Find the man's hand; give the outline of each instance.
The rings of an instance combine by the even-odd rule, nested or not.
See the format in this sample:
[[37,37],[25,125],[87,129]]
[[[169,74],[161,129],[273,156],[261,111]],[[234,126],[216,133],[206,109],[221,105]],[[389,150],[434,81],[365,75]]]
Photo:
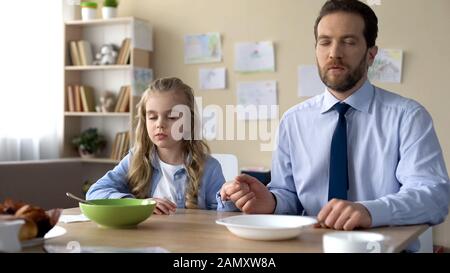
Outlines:
[[172,213],[175,213],[177,205],[170,201],[166,199],[160,198],[149,198],[152,200],[156,201],[156,206],[153,213],[159,215],[168,215]]
[[339,230],[352,230],[359,227],[363,228],[367,228],[371,227],[372,220],[369,211],[361,204],[343,200],[336,199],[332,199],[322,208],[317,217],[320,226],[334,229]]
[[272,194],[265,185],[255,178],[245,174],[243,174],[236,177],[234,181],[226,182],[222,187],[220,193],[222,200],[231,200],[236,206],[238,208],[245,213],[272,213],[275,209],[275,200]]

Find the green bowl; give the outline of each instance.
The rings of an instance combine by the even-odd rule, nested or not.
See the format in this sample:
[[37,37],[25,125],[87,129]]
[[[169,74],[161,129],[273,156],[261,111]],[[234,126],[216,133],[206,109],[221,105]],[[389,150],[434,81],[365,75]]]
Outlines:
[[79,206],[83,214],[88,218],[102,227],[115,228],[129,228],[134,227],[151,216],[156,205],[155,201],[147,199],[106,199],[88,200],[94,205],[83,203],[79,203]]

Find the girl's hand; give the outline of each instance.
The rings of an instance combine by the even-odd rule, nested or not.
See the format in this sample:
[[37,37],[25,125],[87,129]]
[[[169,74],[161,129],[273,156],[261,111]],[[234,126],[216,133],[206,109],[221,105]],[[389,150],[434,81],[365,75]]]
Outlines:
[[172,213],[175,213],[177,205],[172,202],[166,199],[158,198],[150,198],[155,201],[156,201],[156,205],[155,209],[153,213],[159,215],[168,215]]
[[245,174],[241,174],[235,178],[235,180],[227,182],[222,186],[220,193],[222,200],[231,200],[235,205],[239,209],[245,213],[249,214],[253,214],[257,213],[262,214],[271,214],[274,212],[276,205],[275,197],[271,193],[264,184],[255,178]]

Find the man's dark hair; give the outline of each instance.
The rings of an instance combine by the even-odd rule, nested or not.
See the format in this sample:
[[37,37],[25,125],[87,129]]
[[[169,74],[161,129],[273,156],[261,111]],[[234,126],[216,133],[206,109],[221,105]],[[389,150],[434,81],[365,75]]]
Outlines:
[[339,12],[343,12],[352,13],[361,16],[365,24],[363,32],[366,42],[368,48],[373,47],[375,43],[377,37],[378,29],[378,19],[375,13],[370,7],[363,3],[357,0],[328,0],[323,6],[316,20],[314,28],[314,33],[317,42],[317,28],[319,23],[324,16],[334,13]]

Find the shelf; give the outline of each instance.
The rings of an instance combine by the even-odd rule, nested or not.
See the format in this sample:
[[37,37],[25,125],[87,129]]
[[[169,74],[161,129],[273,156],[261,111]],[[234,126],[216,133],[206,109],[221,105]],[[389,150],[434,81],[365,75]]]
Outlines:
[[[131,146],[136,123],[134,119],[139,93],[150,84],[152,75],[150,59],[153,48],[153,38],[152,27],[148,21],[133,17],[122,17],[122,18],[68,21],[64,23],[64,66],[62,67],[64,76],[64,94],[63,131],[60,153],[60,158],[72,158],[81,162],[93,163],[114,164],[120,162],[116,159],[109,158],[115,148],[121,154]],[[129,64],[93,65],[91,61],[82,62],[76,61],[77,64],[86,63],[92,64],[87,66],[72,65],[72,52],[76,56],[81,56],[79,41],[82,41],[83,55],[97,52],[99,46],[106,43],[122,47],[124,39],[131,39],[130,50]],[[100,156],[105,158],[85,159],[79,158],[72,144],[72,139],[89,128],[97,128],[108,142]],[[97,107],[100,99],[110,93],[118,99],[122,92],[121,108],[123,111],[126,102],[129,112],[96,112],[92,106],[92,101]],[[80,110],[80,104],[82,109],[88,109],[92,112],[74,111],[76,109]],[[125,86],[131,91],[123,92]],[[140,69],[150,69],[141,73]],[[86,48],[85,41],[90,47]],[[88,87],[83,90],[80,86]],[[137,80],[143,81],[139,85]],[[121,142],[117,143],[120,137]],[[89,104],[87,108],[84,104]],[[128,135],[128,139],[123,137]]]
[[61,158],[47,161],[50,162],[73,162],[92,163],[113,164],[117,164],[121,161],[120,160],[116,160],[109,158],[89,158],[73,157],[70,157],[66,158]]
[[79,158],[81,162],[86,163],[102,163],[113,164],[117,164],[121,161],[118,160],[114,160],[109,158],[90,158],[92,159]]
[[111,112],[107,113],[97,112],[64,112],[64,115],[67,116],[77,116],[96,117],[129,117],[130,113],[128,112]]
[[32,165],[41,164],[55,163],[70,162],[94,163],[107,164],[117,164],[121,161],[117,160],[115,160],[108,158],[98,158],[86,159],[79,157],[70,157],[68,158],[49,159],[45,160],[36,160],[22,161],[18,162],[16,161],[6,162],[2,162],[2,164],[32,164]]
[[130,65],[91,65],[87,66],[65,66],[65,70],[68,71],[83,71],[102,70],[123,70],[132,69],[132,66]]
[[70,26],[76,26],[95,25],[108,25],[123,24],[130,23],[136,20],[136,19],[140,20],[145,21],[145,20],[134,17],[118,17],[120,18],[104,19],[84,20],[65,21],[65,25]]

